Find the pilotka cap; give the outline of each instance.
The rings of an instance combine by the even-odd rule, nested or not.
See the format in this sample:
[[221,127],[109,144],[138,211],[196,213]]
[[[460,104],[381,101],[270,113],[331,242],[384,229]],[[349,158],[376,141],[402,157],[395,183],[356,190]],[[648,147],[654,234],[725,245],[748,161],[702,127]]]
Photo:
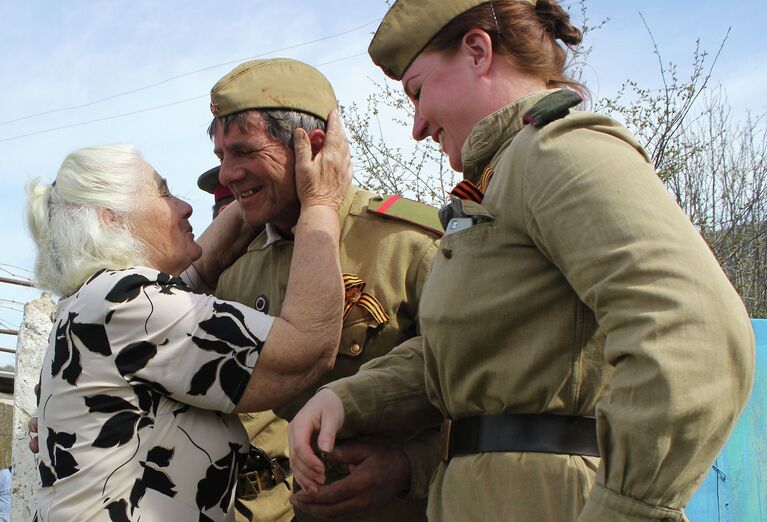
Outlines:
[[219,183],[219,178],[220,166],[216,166],[206,171],[198,177],[197,184],[198,188],[213,195],[216,185],[220,184]]
[[[377,65],[390,77],[396,80],[400,80],[409,66],[434,37],[454,18],[472,8],[489,2],[485,0],[397,0],[384,17],[368,49],[369,54],[373,61]],[[516,0],[534,5],[537,0]]]
[[221,117],[249,109],[260,109],[295,110],[311,114],[326,121],[329,113],[337,106],[335,94],[328,80],[316,68],[292,59],[278,58],[280,59],[253,60],[241,64],[219,80],[212,88],[210,109],[214,116]]

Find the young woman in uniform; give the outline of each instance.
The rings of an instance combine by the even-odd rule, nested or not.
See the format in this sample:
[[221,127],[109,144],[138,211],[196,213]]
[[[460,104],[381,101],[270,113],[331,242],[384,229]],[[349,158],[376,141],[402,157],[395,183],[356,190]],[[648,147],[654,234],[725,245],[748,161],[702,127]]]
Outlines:
[[404,346],[364,367],[359,374],[321,390],[291,424],[294,476],[307,491],[294,499],[304,509],[327,513],[320,500],[325,468],[310,444],[331,451],[338,431],[369,432],[408,430],[442,422],[442,453],[438,465],[410,461],[409,478],[397,487],[416,495],[430,482],[428,515],[431,520],[596,521],[684,520],[683,508],[705,476],[743,408],[752,382],[754,355],[753,336],[745,308],[704,241],[660,182],[643,148],[623,126],[607,117],[576,109],[584,88],[565,75],[566,46],[579,44],[581,35],[555,0],[399,0],[388,10],[369,48],[372,59],[392,78],[399,80],[415,107],[413,138],[438,141],[453,168],[465,177],[442,212],[446,232],[424,288],[420,309],[422,344]]

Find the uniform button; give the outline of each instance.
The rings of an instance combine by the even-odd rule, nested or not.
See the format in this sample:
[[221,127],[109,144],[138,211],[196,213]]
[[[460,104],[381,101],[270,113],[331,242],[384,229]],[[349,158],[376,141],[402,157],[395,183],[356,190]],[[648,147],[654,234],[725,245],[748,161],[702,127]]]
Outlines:
[[443,256],[448,259],[450,259],[452,256],[452,249],[443,248],[442,251]]
[[350,352],[355,355],[359,354],[361,351],[361,347],[359,344],[355,343],[353,344],[352,344],[350,348]]
[[268,313],[269,303],[268,305],[268,300],[265,295],[261,295],[256,299],[254,308],[258,311],[265,313]]

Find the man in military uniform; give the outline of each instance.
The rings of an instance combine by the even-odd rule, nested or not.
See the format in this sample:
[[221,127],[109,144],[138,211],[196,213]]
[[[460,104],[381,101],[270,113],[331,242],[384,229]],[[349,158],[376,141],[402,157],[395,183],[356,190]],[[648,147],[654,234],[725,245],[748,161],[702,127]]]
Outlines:
[[[220,182],[228,186],[240,203],[245,221],[253,225],[265,223],[265,229],[251,244],[244,255],[220,277],[216,296],[237,301],[271,314],[279,313],[285,291],[293,245],[292,233],[300,208],[294,185],[292,131],[299,126],[308,132],[314,153],[322,147],[327,115],[337,106],[333,89],[321,73],[308,65],[293,60],[277,59],[246,62],[219,80],[211,90],[211,110],[214,116],[209,132],[221,163]],[[352,186],[341,210],[340,261],[346,287],[346,304],[342,339],[334,369],[325,376],[320,385],[355,373],[361,364],[384,354],[418,333],[418,304],[441,229],[436,209],[394,196],[384,198]],[[413,439],[378,439],[379,446],[364,441],[347,447],[346,460],[354,464],[351,474],[334,485],[333,500],[345,514],[359,514],[376,502],[375,513],[364,516],[363,520],[425,520],[425,500],[400,499],[392,485],[402,482],[387,478],[387,473],[399,473],[399,478],[409,477],[409,462],[438,459],[430,432]],[[241,416],[253,444],[250,480],[243,480],[238,503],[239,520],[290,520],[293,515],[289,502],[289,491],[281,482],[287,474],[287,423],[312,394],[301,394],[275,411],[279,418],[268,411]],[[296,512],[297,520],[311,520],[306,514]]]
[[212,210],[212,217],[214,220],[224,208],[234,201],[234,197],[230,190],[226,186],[219,184],[219,176],[220,166],[216,166],[206,171],[200,175],[197,181],[198,188],[213,195],[214,197],[214,204]]

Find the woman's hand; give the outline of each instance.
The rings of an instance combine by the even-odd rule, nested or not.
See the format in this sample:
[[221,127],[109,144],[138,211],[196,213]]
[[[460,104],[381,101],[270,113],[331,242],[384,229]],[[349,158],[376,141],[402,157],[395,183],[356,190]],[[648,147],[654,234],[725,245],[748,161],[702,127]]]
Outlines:
[[29,449],[33,454],[37,454],[39,451],[38,426],[38,417],[33,415],[28,422],[29,444],[28,442]]
[[343,132],[337,110],[334,109],[329,115],[324,141],[319,151],[312,158],[312,148],[307,132],[302,129],[295,130],[293,134],[295,155],[295,172],[297,193],[302,206],[321,205],[326,205],[338,210],[345,198],[350,184],[352,175],[351,160],[348,141]]
[[325,481],[325,464],[316,454],[312,442],[317,432],[316,446],[321,452],[330,453],[334,449],[336,436],[343,425],[345,414],[343,404],[337,395],[329,389],[322,389],[302,408],[290,423],[288,431],[288,436],[290,447],[290,458],[295,480],[300,484],[302,488],[312,493],[316,493],[318,489]]

